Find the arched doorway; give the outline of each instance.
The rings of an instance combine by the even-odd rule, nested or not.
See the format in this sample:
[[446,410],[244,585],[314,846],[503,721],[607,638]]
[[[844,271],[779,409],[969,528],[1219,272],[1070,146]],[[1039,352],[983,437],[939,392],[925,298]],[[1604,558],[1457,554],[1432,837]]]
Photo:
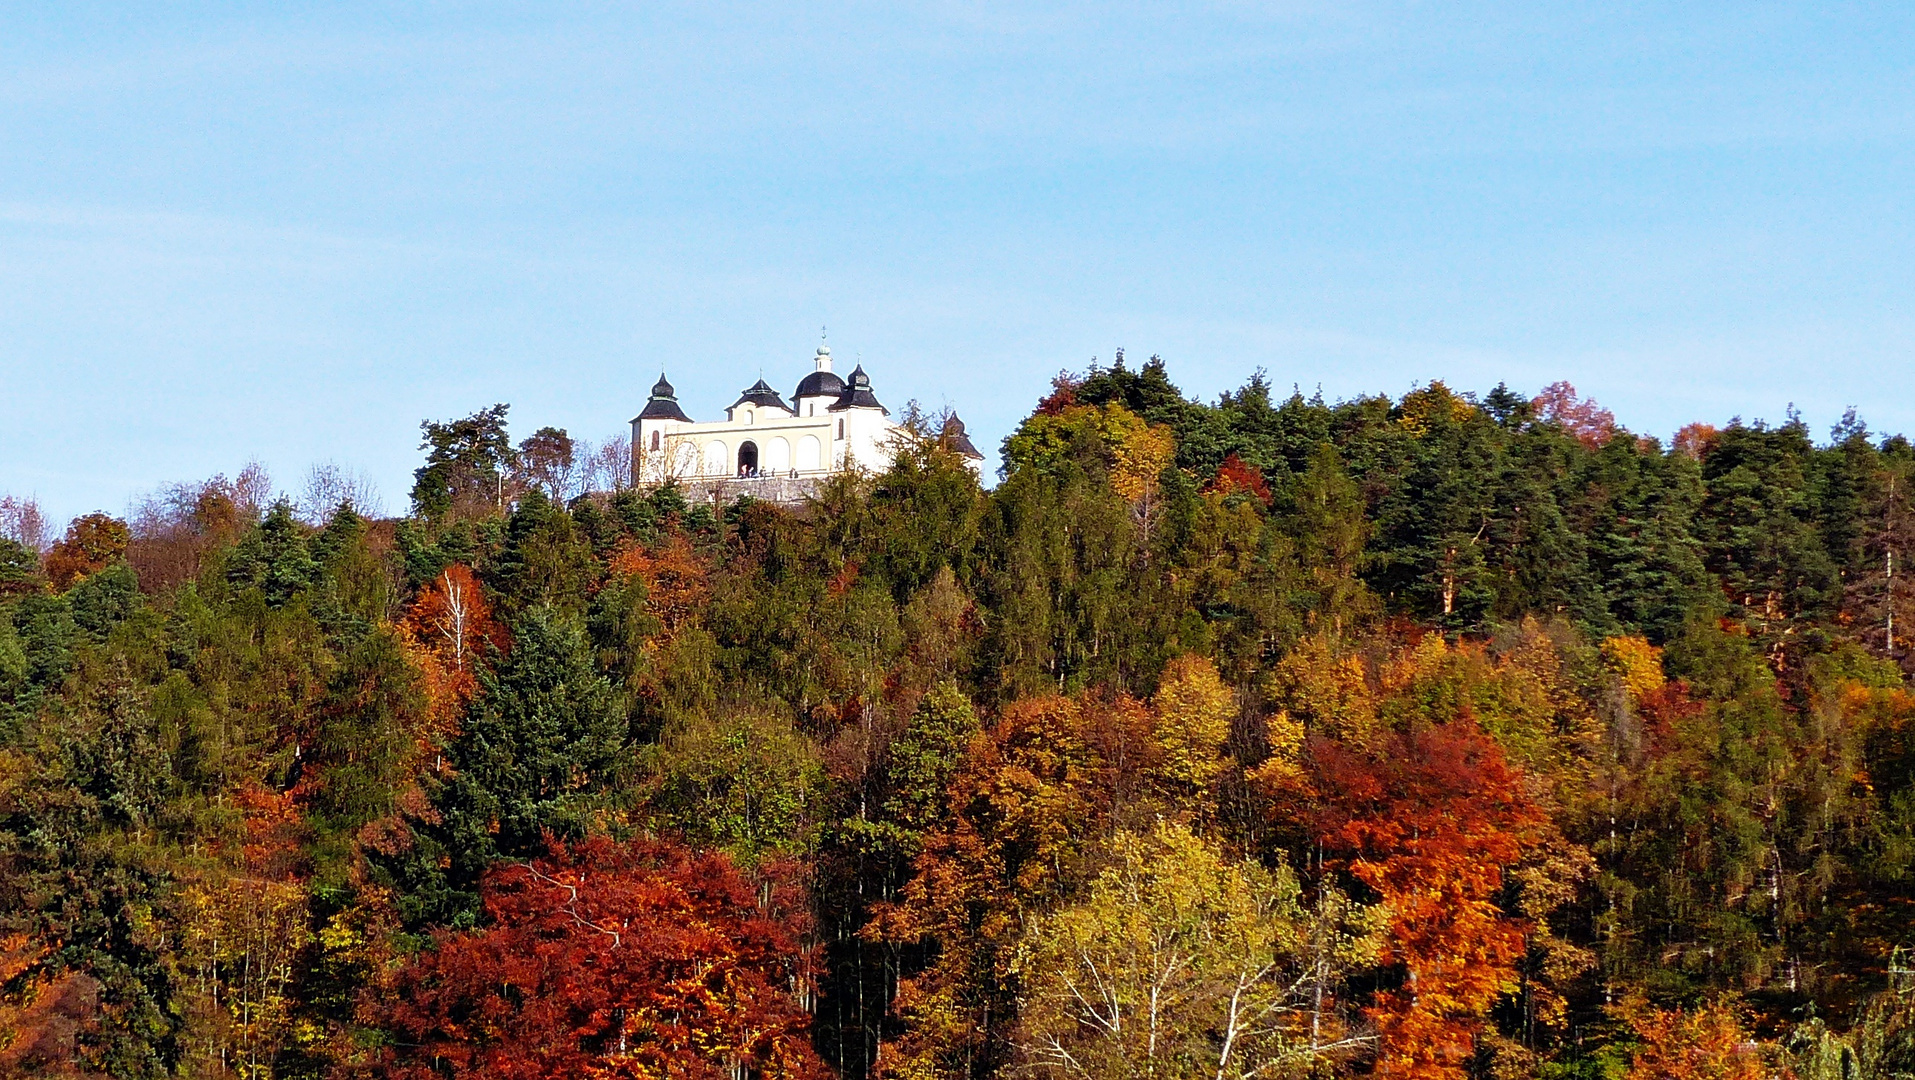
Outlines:
[[746,477],[758,475],[758,449],[754,441],[745,441],[739,448],[737,459],[737,471],[739,476]]

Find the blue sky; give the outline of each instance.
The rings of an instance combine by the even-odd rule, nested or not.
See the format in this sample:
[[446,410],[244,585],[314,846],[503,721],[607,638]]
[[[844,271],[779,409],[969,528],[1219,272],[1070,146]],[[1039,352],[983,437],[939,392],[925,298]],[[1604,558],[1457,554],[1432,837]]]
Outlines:
[[1442,379],[1463,390],[1570,380],[1637,430],[1662,435],[1693,419],[1780,418],[1792,402],[1821,433],[1851,404],[1878,430],[1915,430],[1915,272],[1915,8],[1907,5],[1345,3],[1328,4],[496,5],[7,5],[0,9],[0,493],[36,494],[55,516],[124,508],[140,492],[261,461],[289,489],[315,460],[370,472],[392,510],[402,509],[421,421],[509,401],[518,433],[549,423],[593,439],[619,431],[664,365],[693,415],[714,416],[760,373],[785,388],[805,372],[822,324],[839,358],[863,360],[886,404],[953,405],[993,447],[1063,367],[1160,352],[1185,390],[1209,400],[1262,367],[1273,382],[1339,398]]

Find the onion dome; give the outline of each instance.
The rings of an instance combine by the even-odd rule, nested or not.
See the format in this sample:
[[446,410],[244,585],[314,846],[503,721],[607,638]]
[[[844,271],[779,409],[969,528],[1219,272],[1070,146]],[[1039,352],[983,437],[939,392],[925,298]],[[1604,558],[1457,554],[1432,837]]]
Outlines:
[[738,400],[729,409],[735,409],[744,404],[751,404],[763,407],[775,407],[795,415],[795,410],[791,409],[773,388],[760,378],[754,385],[743,392]]
[[691,422],[691,418],[686,415],[676,400],[674,389],[661,371],[661,376],[652,389],[649,400],[635,421],[648,420],[672,420]]
[[794,400],[810,397],[838,397],[844,392],[845,385],[842,379],[832,372],[829,346],[820,345],[814,358],[815,370],[801,381],[794,393]]
[[941,433],[940,440],[946,449],[975,460],[983,460],[984,456],[967,437],[965,425],[954,412],[945,424]]
[[889,414],[872,393],[870,381],[860,364],[852,373],[837,401],[829,407],[829,411],[840,411],[853,408],[875,408]]

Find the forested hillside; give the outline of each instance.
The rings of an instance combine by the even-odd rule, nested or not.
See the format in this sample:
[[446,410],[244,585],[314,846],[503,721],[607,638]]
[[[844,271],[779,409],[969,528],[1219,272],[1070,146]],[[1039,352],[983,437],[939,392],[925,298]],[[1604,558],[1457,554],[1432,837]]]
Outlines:
[[1800,422],[1691,425],[1665,447],[1564,387],[1465,395],[1435,383],[1397,399],[1276,397],[1260,377],[1209,405],[1120,360],[1063,378],[1005,443],[1002,480],[986,491],[923,414],[884,474],[836,478],[805,507],[694,502],[683,489],[576,491],[573,443],[549,427],[515,444],[504,406],[427,425],[408,517],[277,501],[257,474],[169,488],[123,519],[91,514],[42,547],[14,500],[0,578],[0,1073],[24,1076],[895,1078],[1319,1077],[1866,1078],[1915,1075],[1915,700],[1908,691],[1910,591],[1900,583],[1915,449],[1847,417],[1824,441]]

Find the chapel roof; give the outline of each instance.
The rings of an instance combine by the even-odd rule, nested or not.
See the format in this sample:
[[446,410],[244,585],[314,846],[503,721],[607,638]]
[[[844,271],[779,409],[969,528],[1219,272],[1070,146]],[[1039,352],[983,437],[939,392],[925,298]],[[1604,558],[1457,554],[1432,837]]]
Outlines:
[[841,395],[845,387],[844,381],[831,370],[831,356],[829,346],[821,344],[814,359],[815,370],[800,381],[793,397],[794,402],[801,398],[826,396],[835,397]]
[[941,433],[941,439],[947,449],[971,459],[983,460],[984,456],[967,437],[965,425],[954,412],[950,416]]
[[755,384],[743,392],[740,397],[730,408],[734,409],[741,405],[749,403],[764,407],[776,407],[794,415],[796,411],[785,403],[776,391],[760,377]]
[[854,370],[846,383],[837,401],[828,407],[828,411],[840,411],[852,408],[876,408],[888,415],[888,412],[871,391],[870,381],[860,364]]
[[660,377],[653,387],[650,398],[642,411],[634,420],[676,420],[691,423],[691,418],[686,415],[676,400],[674,387],[669,382],[662,371]]

